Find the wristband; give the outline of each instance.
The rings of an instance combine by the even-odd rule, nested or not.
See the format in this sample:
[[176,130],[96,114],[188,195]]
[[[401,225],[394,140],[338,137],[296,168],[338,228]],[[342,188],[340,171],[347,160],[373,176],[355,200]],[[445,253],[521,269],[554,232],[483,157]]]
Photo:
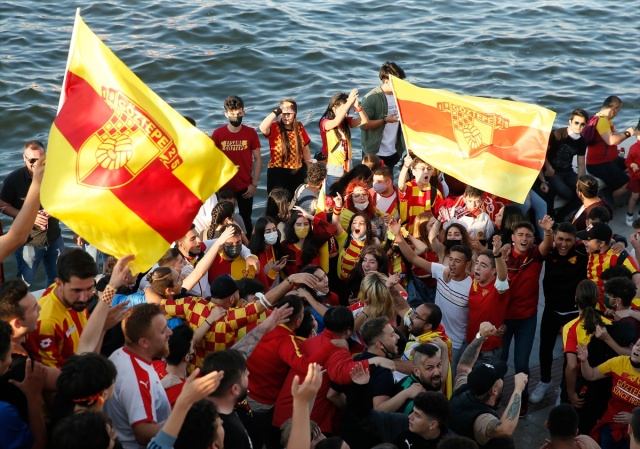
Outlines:
[[112,301],[113,300],[117,290],[110,285],[107,285],[104,290],[100,298],[100,300],[104,302],[109,305],[111,305]]
[[483,337],[480,332],[478,332],[475,337],[477,339],[483,341],[484,341],[489,337]]
[[282,112],[282,110],[279,106],[277,107],[272,110],[272,113],[274,113],[276,117],[280,115]]
[[502,257],[502,253],[501,252],[497,255],[494,254],[494,258],[500,258]]

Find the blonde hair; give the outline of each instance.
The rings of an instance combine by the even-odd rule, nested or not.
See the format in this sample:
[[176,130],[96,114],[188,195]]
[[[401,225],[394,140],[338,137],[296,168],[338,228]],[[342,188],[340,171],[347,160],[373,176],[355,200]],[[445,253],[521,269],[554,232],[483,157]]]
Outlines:
[[413,237],[423,242],[427,247],[429,251],[433,251],[431,244],[429,240],[429,231],[428,226],[430,221],[433,217],[432,213],[426,212],[422,212],[415,217],[414,224]]
[[386,285],[387,276],[377,272],[372,272],[365,276],[361,282],[360,293],[364,303],[370,306],[371,312],[368,318],[386,317],[393,321],[395,317],[395,311],[392,297],[390,292]]

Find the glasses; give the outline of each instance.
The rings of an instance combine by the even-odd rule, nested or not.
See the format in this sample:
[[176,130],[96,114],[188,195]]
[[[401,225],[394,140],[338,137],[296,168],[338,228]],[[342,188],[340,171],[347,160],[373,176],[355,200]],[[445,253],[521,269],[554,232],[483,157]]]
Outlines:
[[414,170],[418,172],[432,171],[433,169],[432,167],[428,166],[424,167],[415,167]]
[[40,158],[28,158],[25,156],[23,156],[26,161],[29,162],[30,165],[34,165],[39,159]]
[[426,322],[426,319],[422,318],[417,312],[415,309],[411,309],[409,315],[424,322]]
[[586,122],[583,122],[573,121],[573,124],[577,126],[584,127],[586,126]]

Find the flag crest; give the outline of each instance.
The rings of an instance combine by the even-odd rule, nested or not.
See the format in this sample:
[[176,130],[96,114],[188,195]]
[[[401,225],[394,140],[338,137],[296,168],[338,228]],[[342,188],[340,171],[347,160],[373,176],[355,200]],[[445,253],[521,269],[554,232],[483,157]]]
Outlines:
[[392,84],[397,103],[407,147],[419,157],[444,172],[468,184],[498,196],[522,203],[533,184],[544,162],[550,132],[556,115],[553,111],[534,105],[504,100],[465,96],[442,90],[421,88],[392,76]]
[[231,161],[217,148],[209,137],[191,125],[131,72],[88,27],[77,14],[58,114],[51,128],[48,145],[47,162],[41,196],[43,205],[50,215],[60,219],[73,231],[105,253],[119,257],[128,254],[137,255],[131,267],[136,271],[144,271],[153,266],[173,242],[186,234],[202,203],[233,176],[237,170]]

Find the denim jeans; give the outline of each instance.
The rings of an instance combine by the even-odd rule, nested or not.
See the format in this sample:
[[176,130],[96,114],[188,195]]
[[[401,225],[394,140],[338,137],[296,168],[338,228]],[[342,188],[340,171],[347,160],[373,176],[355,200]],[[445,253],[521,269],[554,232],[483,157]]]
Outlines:
[[434,303],[436,291],[435,287],[429,287],[421,280],[417,278],[413,278],[408,282],[406,290],[408,295],[408,303],[412,308],[416,308],[425,303]]
[[[529,361],[537,326],[537,313],[530,317],[523,319],[505,319],[506,330],[503,338],[503,342],[501,360],[507,362],[509,358],[509,352],[512,338],[515,342],[514,351],[514,364],[516,373],[523,372],[528,375],[529,373]],[[522,396],[528,395],[528,390],[526,386]]]
[[15,253],[17,265],[17,277],[23,280],[26,284],[31,285],[31,284],[41,261],[45,269],[47,286],[52,284],[57,276],[57,261],[59,256],[65,249],[63,238],[61,234],[56,240],[52,242],[46,247],[34,248],[33,246],[25,245],[17,249]]

